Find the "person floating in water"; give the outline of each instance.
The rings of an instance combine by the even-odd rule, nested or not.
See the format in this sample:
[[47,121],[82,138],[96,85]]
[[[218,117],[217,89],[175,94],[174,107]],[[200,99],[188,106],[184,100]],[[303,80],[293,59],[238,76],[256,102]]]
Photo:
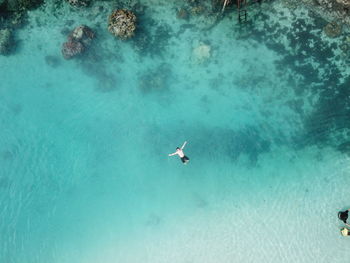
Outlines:
[[169,156],[178,155],[183,163],[183,164],[187,164],[189,162],[189,158],[184,154],[183,150],[185,146],[187,143],[187,141],[185,141],[181,148],[177,147],[176,150],[177,151],[173,153],[168,155]]
[[338,218],[342,221],[349,227],[350,227],[350,226],[347,222],[348,216],[348,214],[350,210],[349,208],[348,210],[342,211],[341,210],[338,214]]

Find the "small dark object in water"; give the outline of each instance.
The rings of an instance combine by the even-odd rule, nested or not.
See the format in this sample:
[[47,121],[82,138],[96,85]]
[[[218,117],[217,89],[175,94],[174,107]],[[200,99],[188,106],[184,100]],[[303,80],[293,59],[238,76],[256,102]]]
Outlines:
[[347,223],[348,215],[349,210],[345,210],[347,211],[340,211],[338,214],[338,218],[346,224]]

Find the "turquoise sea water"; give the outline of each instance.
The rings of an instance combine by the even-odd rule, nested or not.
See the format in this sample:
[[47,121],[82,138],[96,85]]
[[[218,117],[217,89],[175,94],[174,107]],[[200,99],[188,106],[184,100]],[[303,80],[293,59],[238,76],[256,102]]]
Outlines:
[[[321,30],[326,23],[302,7],[292,9],[282,1],[268,2],[250,9],[248,24],[238,26],[235,12],[229,9],[224,17],[217,19],[208,7],[199,15],[191,14],[188,21],[176,18],[177,8],[184,6],[190,11],[197,3],[153,0],[133,7],[140,20],[135,40],[121,41],[109,34],[106,23],[109,12],[117,7],[128,7],[127,3],[97,2],[87,9],[72,9],[65,3],[59,6],[49,3],[28,14],[28,24],[17,32],[18,47],[14,55],[0,58],[0,116],[0,262],[68,262],[302,262],[343,262],[350,254],[348,247],[350,240],[340,236],[341,223],[337,218],[337,212],[350,206],[348,140],[349,114],[347,85],[348,59],[339,48],[346,35],[334,40],[326,38]],[[85,23],[96,31],[97,37],[92,47],[84,57],[67,61],[62,58],[60,49],[68,30]],[[185,153],[192,159],[185,167],[177,157],[167,157],[187,139]]]

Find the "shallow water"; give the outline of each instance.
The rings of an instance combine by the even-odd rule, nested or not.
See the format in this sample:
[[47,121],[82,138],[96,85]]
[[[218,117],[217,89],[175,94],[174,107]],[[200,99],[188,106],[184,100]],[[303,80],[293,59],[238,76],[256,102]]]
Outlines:
[[[142,1],[146,8],[139,7],[139,27],[136,33],[147,37],[146,45],[141,46],[139,40],[119,41],[106,31],[106,17],[115,4],[107,2],[98,2],[88,9],[73,9],[64,4],[57,10],[50,4],[29,13],[29,24],[17,32],[19,46],[16,55],[1,58],[0,113],[1,128],[0,133],[0,262],[292,262],[341,262],[350,255],[347,249],[349,240],[340,236],[337,212],[349,205],[348,109],[347,72],[348,58],[336,56],[342,39],[329,40],[321,33],[324,22],[301,7],[291,11],[283,2],[275,1],[251,8],[247,25],[239,26],[232,10],[217,21],[210,12],[191,16],[188,21],[176,18],[176,7],[189,5],[174,1],[165,3],[154,1]],[[66,37],[64,28],[72,29],[81,24],[87,24],[97,31],[97,38],[89,53],[79,59],[66,61],[61,57],[60,48]],[[166,156],[185,141],[189,141],[184,152],[192,159],[186,167],[177,158]],[[199,46],[210,47],[209,55],[199,59],[195,51]],[[306,39],[317,40],[311,49]],[[102,12],[96,12],[96,6],[103,6]]]

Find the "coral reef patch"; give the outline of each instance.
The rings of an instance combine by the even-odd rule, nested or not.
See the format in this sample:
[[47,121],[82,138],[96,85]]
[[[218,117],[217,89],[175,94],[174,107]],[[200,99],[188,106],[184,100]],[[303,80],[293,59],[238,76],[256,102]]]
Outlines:
[[134,32],[136,28],[136,17],[134,13],[128,10],[123,9],[119,9],[112,12],[113,13],[109,16],[108,23],[108,30],[115,36],[125,40],[134,36]]
[[342,31],[341,25],[334,21],[327,24],[323,29],[325,33],[328,37],[333,38],[340,36],[340,35]]

